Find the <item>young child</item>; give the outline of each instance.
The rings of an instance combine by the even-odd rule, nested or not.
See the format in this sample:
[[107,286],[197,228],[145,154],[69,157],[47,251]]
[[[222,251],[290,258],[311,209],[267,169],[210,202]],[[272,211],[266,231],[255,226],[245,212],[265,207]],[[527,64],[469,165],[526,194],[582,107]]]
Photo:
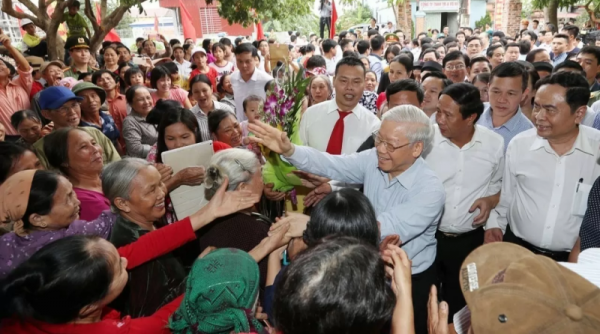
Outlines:
[[242,143],[247,146],[247,148],[255,153],[261,164],[264,164],[264,160],[260,148],[255,144],[250,144],[248,137],[251,134],[248,129],[248,124],[254,124],[260,118],[259,114],[263,107],[264,103],[264,99],[256,95],[250,95],[244,99],[243,104],[244,113],[247,118],[247,120],[241,122],[240,124],[242,128]]
[[226,60],[225,56],[226,52],[226,48],[223,44],[219,43],[215,43],[212,48],[212,52],[215,58],[216,59],[214,63],[209,64],[210,67],[215,69],[218,73],[217,78],[219,82],[224,75],[233,73],[235,70],[235,66],[230,62]]
[[86,32],[88,38],[91,39],[91,34],[88,26],[86,22],[79,12],[80,6],[80,1],[74,1],[68,8],[67,15],[64,15],[63,23],[65,20],[69,29],[68,33],[68,37],[75,36],[79,36],[86,37]]
[[21,26],[26,32],[23,38],[23,42],[27,45],[28,49],[26,52],[29,55],[38,57],[45,58],[47,54],[47,44],[45,40],[46,36],[40,38],[36,34],[36,27],[30,19],[23,19],[21,22]]
[[216,92],[217,78],[218,74],[216,70],[208,65],[207,61],[207,55],[205,50],[200,47],[196,47],[192,52],[192,61],[196,68],[191,72],[189,79],[190,81],[195,76],[199,74],[204,74],[210,79],[213,90],[213,92]]
[[86,73],[88,72],[79,74],[79,76],[77,80],[81,82],[92,82],[92,73]]

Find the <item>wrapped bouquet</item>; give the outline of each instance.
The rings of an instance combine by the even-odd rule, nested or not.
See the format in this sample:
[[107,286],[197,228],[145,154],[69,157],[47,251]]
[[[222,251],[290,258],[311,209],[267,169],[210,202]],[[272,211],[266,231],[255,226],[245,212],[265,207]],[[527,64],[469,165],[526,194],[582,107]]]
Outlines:
[[[283,78],[275,80],[267,93],[264,107],[260,115],[262,121],[285,132],[294,144],[302,145],[299,134],[299,126],[301,115],[302,102],[309,80],[304,78],[302,68],[298,73],[288,72],[284,73]],[[267,148],[261,146],[262,153],[267,162],[263,176],[265,183],[274,183],[274,190],[285,192],[293,190],[294,187],[302,184],[299,178],[291,173],[297,169],[281,158],[279,154],[272,152]],[[292,196],[292,202],[296,197]]]

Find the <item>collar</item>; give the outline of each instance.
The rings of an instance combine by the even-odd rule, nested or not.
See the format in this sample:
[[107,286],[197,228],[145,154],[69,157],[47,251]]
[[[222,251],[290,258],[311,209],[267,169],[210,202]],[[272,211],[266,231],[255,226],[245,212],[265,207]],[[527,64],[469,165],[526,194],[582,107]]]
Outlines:
[[125,95],[119,93],[118,92],[116,96],[114,99],[110,99],[107,95],[106,101],[111,102],[119,100],[123,100],[125,99]]
[[378,60],[382,60],[382,57],[374,53],[372,53],[368,56],[372,56],[378,59]]
[[258,79],[258,70],[255,68],[253,73],[250,79],[247,81],[244,80],[241,74],[241,72],[237,71],[240,73],[238,81],[241,83],[256,82]]
[[[595,155],[594,147],[587,136],[585,136],[585,130],[581,127],[579,127],[579,132],[575,142],[573,146],[569,152],[564,155],[570,155],[574,150],[578,150],[584,153],[591,155]],[[535,151],[543,147],[548,153],[555,153],[551,147],[547,139],[543,138],[537,135],[536,138],[530,147],[530,151]]]
[[[477,143],[483,143],[482,135],[482,131],[477,124],[473,124],[475,129],[472,137],[470,141],[461,148],[458,149],[462,150],[466,150],[471,148]],[[447,138],[442,135],[439,129],[439,125],[435,124],[435,128],[436,134],[439,134],[439,136],[436,136],[435,145],[438,145],[445,142],[449,145],[457,147],[451,140]]]
[[518,124],[518,119],[522,114],[520,106],[518,108],[517,112],[506,122],[498,127],[494,127],[493,122],[492,114],[493,110],[490,104],[487,109],[485,111],[483,116],[484,116],[486,120],[493,129],[504,127],[511,132],[516,129],[516,125]]
[[[333,112],[337,112],[341,110],[338,106],[334,98],[331,100],[326,102],[327,104],[326,108],[328,109],[326,110],[327,114],[329,114]],[[360,113],[356,113],[358,107],[359,109],[360,104],[357,104],[351,111],[353,115],[354,115],[360,120],[362,120]]]
[[[423,158],[419,157],[407,170],[393,179],[389,181],[388,186],[392,185],[394,182],[398,182],[403,187],[408,190],[412,188],[417,180],[419,180],[418,174],[424,162]],[[384,172],[379,170],[386,179],[387,182],[389,173]]]
[[600,83],[599,85],[598,81],[594,81],[593,85],[591,85],[590,90],[592,92],[594,92],[600,90]]
[[131,116],[135,119],[140,122],[146,122],[146,117],[143,116],[138,113],[132,109],[130,115]]

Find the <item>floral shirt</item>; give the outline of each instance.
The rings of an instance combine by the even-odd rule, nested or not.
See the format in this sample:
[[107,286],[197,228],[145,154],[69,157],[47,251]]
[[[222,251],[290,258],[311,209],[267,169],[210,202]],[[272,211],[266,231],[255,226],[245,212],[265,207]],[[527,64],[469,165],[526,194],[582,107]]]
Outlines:
[[[374,114],[377,114],[378,109],[376,104],[378,96],[375,92],[367,91],[365,90],[360,100],[359,99],[359,104]],[[332,95],[332,99],[335,99],[335,91]]]
[[117,141],[120,137],[120,133],[111,115],[100,110],[100,118],[102,125],[101,127],[93,123],[88,123],[81,119],[79,126],[84,127],[93,127],[101,131],[108,138],[109,138],[115,147],[118,145]]

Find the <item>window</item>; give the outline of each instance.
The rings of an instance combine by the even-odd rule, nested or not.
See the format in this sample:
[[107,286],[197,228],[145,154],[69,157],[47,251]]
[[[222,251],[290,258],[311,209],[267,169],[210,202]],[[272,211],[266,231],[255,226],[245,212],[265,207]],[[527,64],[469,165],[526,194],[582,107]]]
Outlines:
[[221,18],[218,13],[217,7],[204,7],[200,9],[200,17],[202,33],[205,34],[209,34],[218,33],[222,31]]

